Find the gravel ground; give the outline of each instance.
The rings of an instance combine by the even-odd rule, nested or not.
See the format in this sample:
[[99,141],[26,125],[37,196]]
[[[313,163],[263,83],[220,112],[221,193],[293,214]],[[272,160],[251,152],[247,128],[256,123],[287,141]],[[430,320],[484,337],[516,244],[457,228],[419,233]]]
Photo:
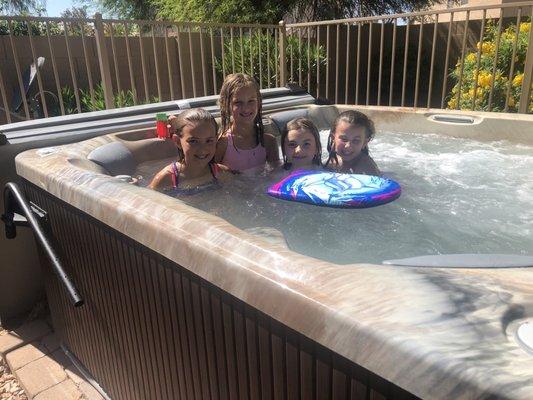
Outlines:
[[[11,374],[7,364],[0,356],[0,400],[27,400],[28,398],[19,384],[15,377]],[[0,336],[7,334],[7,331],[0,326]]]

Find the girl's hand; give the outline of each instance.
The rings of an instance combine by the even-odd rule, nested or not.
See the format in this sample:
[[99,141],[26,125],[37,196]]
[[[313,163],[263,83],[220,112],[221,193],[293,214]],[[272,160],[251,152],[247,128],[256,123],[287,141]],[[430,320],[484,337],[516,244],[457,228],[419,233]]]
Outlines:
[[218,164],[219,167],[221,171],[227,172],[235,175],[240,174],[240,171],[234,170],[232,170],[225,165],[223,164]]
[[173,136],[178,132],[176,131],[177,125],[177,116],[175,115],[173,115],[169,117],[167,121],[168,121],[167,125],[170,136],[173,138]]
[[171,134],[171,140],[177,145],[178,145],[179,139],[178,135],[176,133],[172,133],[174,134]]

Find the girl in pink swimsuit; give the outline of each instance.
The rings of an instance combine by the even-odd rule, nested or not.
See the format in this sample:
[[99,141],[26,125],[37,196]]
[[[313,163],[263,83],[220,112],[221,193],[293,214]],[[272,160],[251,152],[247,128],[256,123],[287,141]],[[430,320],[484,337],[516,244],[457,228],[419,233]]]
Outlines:
[[258,84],[252,77],[241,73],[235,73],[227,76],[222,86],[219,102],[221,113],[221,128],[214,161],[220,162],[231,170],[240,172],[254,168],[263,167],[265,162],[276,163],[280,160],[276,139],[272,135],[264,133],[261,114],[261,97]]

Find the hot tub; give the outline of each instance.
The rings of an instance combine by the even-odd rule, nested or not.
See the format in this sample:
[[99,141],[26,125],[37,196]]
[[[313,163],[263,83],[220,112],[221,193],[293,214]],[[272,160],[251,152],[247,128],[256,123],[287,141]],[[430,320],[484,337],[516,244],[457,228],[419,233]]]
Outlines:
[[[154,133],[145,129],[103,136],[71,145],[27,151],[16,157],[17,173],[23,178],[26,195],[48,213],[49,228],[66,268],[86,301],[84,306],[74,309],[44,260],[46,287],[55,329],[65,344],[112,399],[175,398],[343,398],[530,398],[533,391],[533,357],[516,338],[516,327],[533,316],[533,281],[531,268],[433,268],[369,264],[340,265],[299,254],[282,244],[254,236],[213,215],[204,212],[170,196],[118,180],[106,168],[87,159],[97,149],[115,142],[128,149],[130,163],[146,162],[159,154],[172,155],[167,143],[148,137]],[[375,120],[377,129],[455,135],[489,141],[505,132],[505,139],[531,145],[533,116],[453,113],[358,106]],[[310,116],[323,128],[344,106],[306,106]]]

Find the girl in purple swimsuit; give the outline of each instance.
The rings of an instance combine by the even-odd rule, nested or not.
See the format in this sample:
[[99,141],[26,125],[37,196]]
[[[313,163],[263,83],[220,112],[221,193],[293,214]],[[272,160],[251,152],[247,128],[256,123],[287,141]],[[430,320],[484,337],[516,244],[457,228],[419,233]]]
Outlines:
[[170,119],[171,131],[175,132],[172,138],[178,147],[178,160],[170,164],[155,175],[149,186],[153,189],[197,190],[202,187],[211,185],[218,182],[220,173],[226,168],[214,162],[214,157],[217,139],[217,125],[215,120],[208,111],[201,109],[190,109],[181,113],[176,117]]
[[261,97],[258,84],[252,77],[241,73],[235,73],[227,76],[222,86],[219,102],[221,113],[221,126],[220,135],[214,159],[226,166],[231,170],[240,172],[254,168],[263,167],[266,162],[276,164],[279,160],[279,154],[276,139],[272,135],[264,133],[261,114]]

